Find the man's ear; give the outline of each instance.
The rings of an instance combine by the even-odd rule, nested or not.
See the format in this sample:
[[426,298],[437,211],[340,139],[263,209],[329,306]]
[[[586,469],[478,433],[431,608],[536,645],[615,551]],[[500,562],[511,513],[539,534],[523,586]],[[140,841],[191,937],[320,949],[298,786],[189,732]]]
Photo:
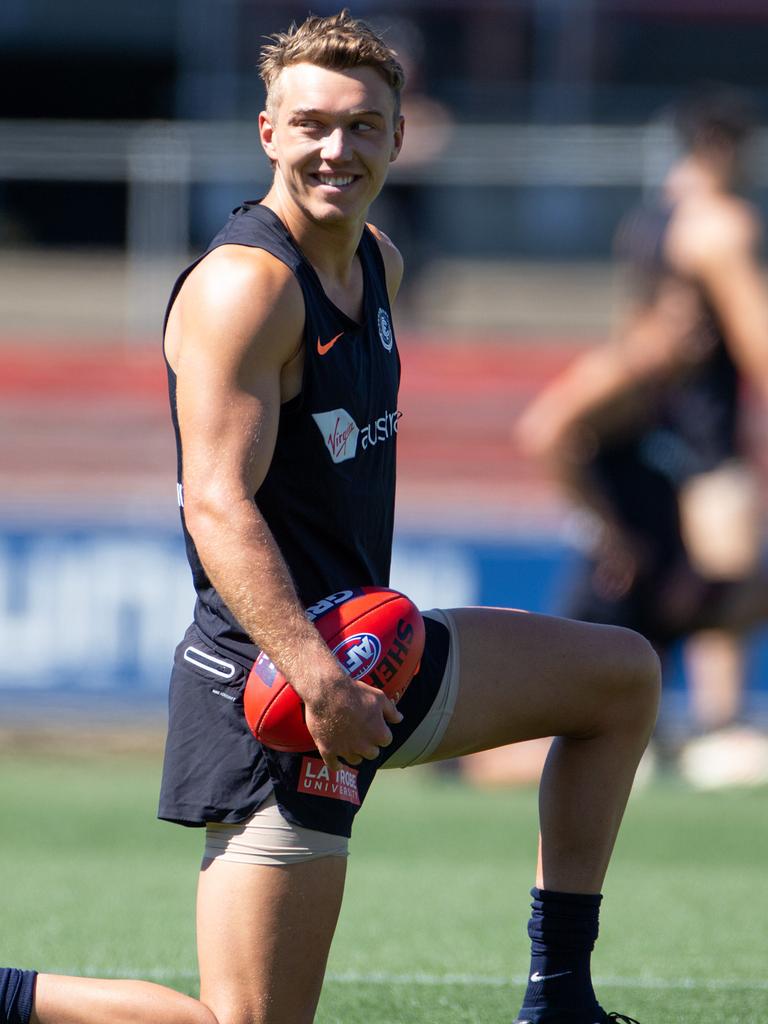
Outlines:
[[258,125],[260,138],[262,146],[266,154],[271,161],[276,161],[276,156],[275,147],[273,138],[275,129],[273,124],[272,119],[267,111],[262,111],[259,115]]
[[394,132],[392,152],[390,158],[390,162],[396,160],[402,148],[404,136],[404,117],[399,115],[397,124]]

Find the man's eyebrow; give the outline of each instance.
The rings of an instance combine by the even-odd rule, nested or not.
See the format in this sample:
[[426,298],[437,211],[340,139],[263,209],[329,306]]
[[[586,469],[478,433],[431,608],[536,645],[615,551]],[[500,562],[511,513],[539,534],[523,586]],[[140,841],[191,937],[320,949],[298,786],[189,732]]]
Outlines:
[[[296,108],[291,111],[290,116],[293,117],[332,116],[330,112],[326,110],[315,108]],[[385,113],[378,109],[373,108],[369,109],[355,109],[345,112],[351,117],[371,116],[386,117]]]

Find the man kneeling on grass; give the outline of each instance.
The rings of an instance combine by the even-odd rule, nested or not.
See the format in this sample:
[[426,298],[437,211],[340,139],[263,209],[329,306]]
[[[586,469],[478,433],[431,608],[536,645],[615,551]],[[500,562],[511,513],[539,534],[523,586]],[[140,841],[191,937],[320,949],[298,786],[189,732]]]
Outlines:
[[[655,721],[659,688],[658,660],[649,644],[635,632],[501,609],[468,608],[426,611],[426,646],[419,671],[397,708],[383,692],[347,676],[303,611],[330,593],[388,583],[393,523],[400,364],[390,311],[403,273],[399,252],[365,217],[403,143],[404,124],[398,106],[404,75],[395,55],[367,26],[344,13],[309,20],[265,46],[260,64],[268,95],[258,128],[275,176],[267,196],[238,208],[204,255],[182,274],[174,289],[166,322],[165,351],[182,471],[179,490],[188,551],[198,596],[194,622],[177,650],[159,816],[208,830],[198,894],[199,1001],[151,983],[39,976],[24,972],[0,973],[0,1020],[36,1024],[303,1024],[313,1021],[341,901],[351,825],[378,769],[421,764],[537,737],[556,736],[541,781],[541,842],[531,921],[532,960],[517,1024],[595,1024],[628,1018],[602,1010],[591,986],[590,954],[597,935],[601,887],[636,769]],[[263,649],[303,698],[315,755],[283,754],[258,745],[243,720],[242,691],[249,668]],[[301,773],[322,764],[355,779],[342,795],[304,790]]]

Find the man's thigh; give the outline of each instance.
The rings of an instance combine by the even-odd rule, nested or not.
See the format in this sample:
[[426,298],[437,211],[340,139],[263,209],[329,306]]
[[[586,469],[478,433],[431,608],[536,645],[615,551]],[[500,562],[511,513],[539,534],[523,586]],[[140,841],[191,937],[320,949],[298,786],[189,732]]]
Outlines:
[[281,867],[213,860],[204,862],[198,889],[197,928],[201,989],[200,998],[223,1024],[311,1024],[322,985],[327,958],[341,903],[346,867],[346,858],[330,856]]
[[625,629],[507,609],[485,608],[461,608],[447,612],[452,623],[452,641],[459,668],[459,686],[454,710],[447,728],[429,760],[439,760],[533,738],[557,735],[588,736],[594,733],[602,705],[644,672],[654,655],[646,641],[637,634]]

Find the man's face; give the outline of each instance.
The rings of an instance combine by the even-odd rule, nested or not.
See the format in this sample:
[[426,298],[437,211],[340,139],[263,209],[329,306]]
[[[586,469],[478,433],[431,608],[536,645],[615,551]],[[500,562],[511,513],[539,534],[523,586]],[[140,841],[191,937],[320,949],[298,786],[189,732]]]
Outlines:
[[364,216],[383,185],[390,162],[396,158],[402,144],[402,118],[394,118],[394,97],[385,79],[372,67],[361,67],[344,71],[329,70],[307,63],[286,67],[273,87],[274,109],[260,115],[259,125],[262,144],[275,169],[275,186],[283,196],[287,195],[310,220],[320,223],[357,220]]

